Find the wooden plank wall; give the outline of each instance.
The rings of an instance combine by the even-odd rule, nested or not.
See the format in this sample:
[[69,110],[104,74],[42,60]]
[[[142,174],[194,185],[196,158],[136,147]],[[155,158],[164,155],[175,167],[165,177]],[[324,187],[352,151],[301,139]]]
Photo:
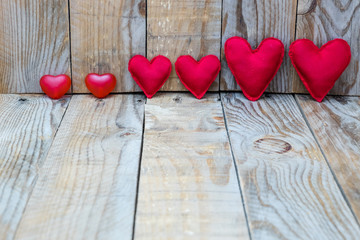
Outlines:
[[[174,64],[179,55],[189,54],[198,59],[207,54],[213,54],[222,59],[222,70],[220,76],[209,89],[213,91],[240,91],[229,70],[223,52],[224,43],[229,37],[237,35],[247,38],[254,48],[266,37],[276,37],[282,40],[286,47],[286,53],[291,42],[300,38],[309,38],[319,46],[334,38],[343,38],[349,42],[353,56],[349,67],[330,93],[345,95],[360,95],[359,53],[360,0],[351,1],[333,0],[326,1],[306,0],[198,0],[194,1],[184,0],[118,0],[90,1],[72,0],[24,0],[20,1],[2,0],[0,4],[0,93],[28,93],[41,92],[38,81],[42,74],[72,73],[74,93],[84,93],[88,92],[84,84],[84,77],[91,72],[101,73],[112,72],[119,79],[115,92],[140,92],[139,87],[135,84],[127,70],[127,62],[133,55],[141,54],[151,58],[159,54],[169,57]],[[293,92],[300,93],[306,92],[286,54],[284,62],[279,72],[267,90],[268,92],[287,93]],[[173,70],[169,80],[161,90],[166,91],[181,91],[185,90]]]
[[69,33],[68,2],[64,0],[23,0],[19,1],[9,0],[0,0],[0,93],[32,93],[41,92],[38,82],[42,75],[50,73],[53,74],[70,74],[70,54]]

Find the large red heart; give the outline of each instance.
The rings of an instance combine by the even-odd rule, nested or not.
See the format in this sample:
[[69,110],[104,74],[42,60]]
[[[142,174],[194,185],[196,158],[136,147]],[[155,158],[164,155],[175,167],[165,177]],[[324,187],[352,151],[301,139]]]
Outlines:
[[341,39],[336,39],[328,42],[319,49],[313,42],[307,39],[300,39],[293,42],[290,47],[289,55],[294,66],[301,80],[313,98],[320,102],[321,102],[326,95],[333,87],[335,83],[350,63],[351,57],[351,52],[350,47],[347,42]]
[[108,73],[106,74],[100,75],[93,73],[86,75],[85,82],[87,87],[90,92],[98,98],[103,98],[107,96],[115,87],[116,85],[116,77],[112,74]]
[[71,85],[71,78],[66,75],[62,74],[57,76],[47,75],[43,76],[40,80],[40,85],[44,93],[48,95],[50,98],[54,99],[58,99],[60,98],[70,89]]
[[175,68],[178,76],[181,81],[184,85],[196,98],[201,99],[207,91],[216,78],[221,68],[220,62],[218,58],[214,55],[210,55],[203,57],[198,63],[193,57],[189,55],[185,55],[178,58],[175,64]]
[[279,39],[273,38],[268,38],[263,40],[257,49],[253,50],[247,40],[240,37],[232,37],[227,40],[225,44],[225,54],[228,65],[238,84],[241,88],[244,94],[249,100],[254,101],[258,100],[264,92],[273,78],[274,78],[282,63],[284,55],[284,45]]
[[156,93],[164,84],[169,77],[172,69],[171,62],[168,58],[160,55],[153,58],[150,63],[145,57],[140,55],[136,55],[130,60],[128,65],[128,69],[132,76],[135,81],[143,91],[148,98],[152,98]]

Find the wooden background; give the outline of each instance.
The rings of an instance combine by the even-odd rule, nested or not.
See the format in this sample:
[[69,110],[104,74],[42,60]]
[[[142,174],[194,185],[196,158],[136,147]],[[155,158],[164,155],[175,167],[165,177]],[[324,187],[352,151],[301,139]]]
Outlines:
[[[222,70],[218,78],[209,89],[213,91],[230,91],[239,89],[227,66],[223,51],[224,42],[230,37],[236,35],[246,38],[254,48],[266,37],[275,37],[281,39],[286,47],[286,55],[283,65],[266,91],[280,93],[301,93],[306,92],[291,64],[287,54],[290,43],[296,39],[303,38],[311,39],[319,46],[335,38],[343,38],[349,42],[352,52],[352,60],[348,68],[331,91],[332,94],[349,95],[360,95],[360,73],[359,69],[360,51],[359,31],[360,27],[360,0],[190,0],[73,0],[0,0],[0,93],[40,93],[39,78],[45,74],[58,74],[65,73],[71,75],[73,80],[72,93],[87,93],[83,78],[90,72],[102,73],[111,72],[119,79],[115,92],[140,92],[139,88],[132,79],[127,70],[128,59],[137,54],[141,54],[151,58],[159,54],[167,56],[174,63],[179,55],[189,54],[198,59],[209,54],[217,55],[222,60]],[[181,91],[185,90],[174,72],[161,91]]]

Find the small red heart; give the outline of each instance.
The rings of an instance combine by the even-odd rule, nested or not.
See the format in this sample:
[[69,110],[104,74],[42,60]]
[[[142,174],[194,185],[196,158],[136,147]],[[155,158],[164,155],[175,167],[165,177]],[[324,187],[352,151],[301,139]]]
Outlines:
[[227,40],[225,44],[225,54],[228,65],[238,84],[241,88],[244,94],[249,100],[254,101],[258,100],[262,95],[280,68],[284,55],[284,45],[279,39],[273,38],[268,38],[263,40],[257,49],[253,50],[247,40],[240,37],[232,37]]
[[51,75],[47,75],[43,76],[40,80],[40,85],[42,89],[43,92],[51,98],[54,99],[58,99],[62,97],[63,95],[67,93],[71,86],[71,78],[66,75],[62,74],[62,75],[53,76]]
[[160,55],[153,58],[150,63],[145,57],[140,55],[136,55],[130,60],[128,65],[128,69],[132,76],[135,81],[143,91],[148,98],[152,98],[156,93],[164,84],[169,77],[172,69],[171,62],[168,58]]
[[106,74],[100,75],[93,73],[86,75],[85,82],[87,87],[90,92],[98,98],[104,98],[114,89],[116,85],[116,77],[112,74],[108,73]]
[[214,55],[210,55],[203,57],[198,63],[193,57],[189,55],[185,55],[178,58],[175,64],[175,68],[178,76],[181,81],[184,85],[196,98],[201,99],[205,94],[218,75],[221,68],[220,62],[218,58]]
[[347,42],[341,39],[336,39],[328,42],[319,49],[313,42],[307,39],[300,39],[293,42],[290,47],[289,55],[294,66],[301,80],[313,98],[320,103],[323,99],[332,88],[337,80],[345,70],[349,64],[351,59],[351,49]]

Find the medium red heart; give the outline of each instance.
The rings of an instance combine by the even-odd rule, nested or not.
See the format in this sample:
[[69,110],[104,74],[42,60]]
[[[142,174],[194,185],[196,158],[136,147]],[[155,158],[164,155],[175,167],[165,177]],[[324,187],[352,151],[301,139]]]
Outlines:
[[51,75],[47,75],[43,76],[40,80],[40,85],[44,93],[53,99],[58,99],[62,97],[69,90],[71,86],[71,78],[66,75],[62,74],[62,75],[53,76]]
[[135,81],[143,91],[148,98],[152,98],[156,93],[164,84],[169,77],[172,69],[171,62],[168,58],[160,55],[153,58],[150,63],[145,57],[140,55],[136,55],[130,60],[128,65],[128,69],[132,76]]
[[293,42],[290,47],[289,55],[294,66],[301,80],[313,98],[320,102],[321,102],[326,95],[333,87],[335,83],[350,63],[351,57],[351,52],[350,47],[347,42],[341,39],[336,39],[328,42],[319,49],[313,42],[307,39],[300,39]]
[[107,96],[115,87],[116,85],[116,77],[112,74],[108,73],[106,74],[100,75],[93,73],[86,75],[85,82],[87,87],[90,92],[98,98],[103,98]]
[[218,58],[214,55],[210,55],[203,57],[198,63],[193,57],[189,55],[185,55],[178,58],[175,64],[175,68],[178,76],[181,81],[184,85],[196,98],[201,99],[205,94],[209,88],[216,78],[221,68],[220,62]]
[[284,45],[279,39],[273,38],[268,38],[263,40],[257,49],[253,50],[247,40],[240,37],[232,37],[227,40],[225,44],[225,54],[228,65],[238,84],[241,88],[244,94],[249,100],[254,101],[258,100],[262,95],[276,74],[280,67],[284,56]]

